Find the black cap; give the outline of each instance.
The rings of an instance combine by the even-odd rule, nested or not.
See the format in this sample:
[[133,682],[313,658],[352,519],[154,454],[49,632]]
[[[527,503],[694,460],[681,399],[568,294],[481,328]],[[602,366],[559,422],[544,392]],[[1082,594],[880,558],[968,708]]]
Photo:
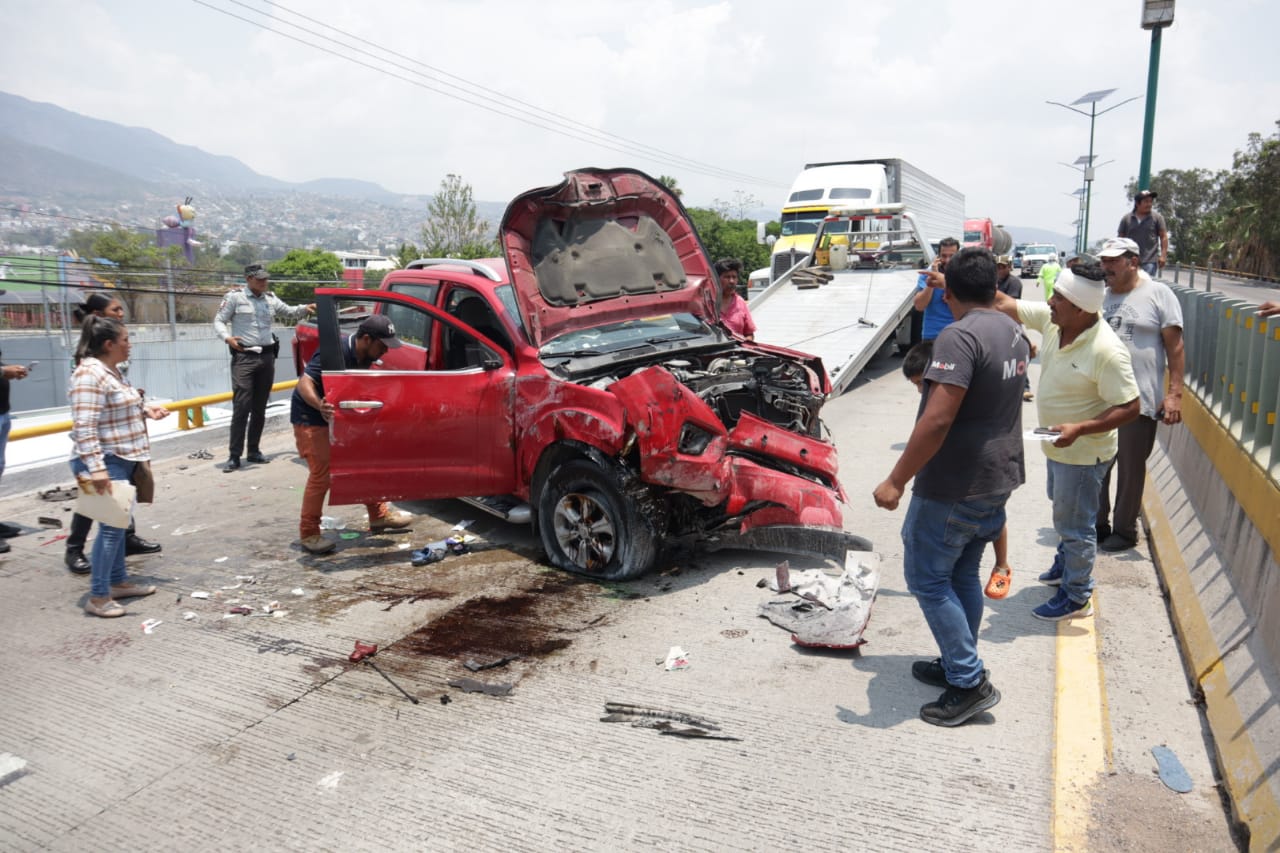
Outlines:
[[1152,198],[1153,199],[1158,197],[1158,193],[1148,190],[1142,190],[1135,194],[1134,199],[1135,202],[1148,198]]
[[396,331],[393,324],[387,316],[379,314],[369,317],[359,324],[356,333],[357,337],[364,335],[380,340],[389,348],[399,348],[402,342],[396,337]]
[[244,273],[246,279],[267,279],[270,277],[263,263],[253,263],[245,266]]

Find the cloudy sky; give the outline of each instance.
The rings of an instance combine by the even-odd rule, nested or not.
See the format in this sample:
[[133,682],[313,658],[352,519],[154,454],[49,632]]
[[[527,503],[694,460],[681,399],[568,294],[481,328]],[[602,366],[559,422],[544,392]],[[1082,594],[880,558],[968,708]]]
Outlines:
[[[169,0],[8,0],[0,89],[99,118],[152,129],[179,142],[237,158],[261,173],[296,182],[325,176],[366,179],[398,192],[432,193],[446,173],[460,173],[481,200],[504,201],[524,189],[551,184],[569,167],[625,165],[677,177],[692,206],[753,195],[765,208],[778,209],[792,180],[806,161],[901,155],[964,192],[969,214],[1070,234],[1079,174],[1064,166],[1088,151],[1089,120],[1044,101],[1070,102],[1090,90],[1116,88],[1102,108],[1145,93],[1150,37],[1139,25],[1141,0],[930,0],[869,3],[685,2],[347,0]],[[1271,134],[1280,115],[1280,70],[1273,41],[1280,28],[1280,3],[1273,0],[1177,0],[1175,25],[1164,32],[1153,168],[1226,168],[1251,131]],[[1102,235],[1126,208],[1123,186],[1139,169],[1144,105],[1139,99],[1098,118],[1092,234]]]

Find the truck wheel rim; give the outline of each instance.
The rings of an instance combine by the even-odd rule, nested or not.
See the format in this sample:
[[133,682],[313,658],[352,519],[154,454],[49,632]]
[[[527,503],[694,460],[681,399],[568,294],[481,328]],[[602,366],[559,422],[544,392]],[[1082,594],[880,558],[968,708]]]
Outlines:
[[556,539],[563,553],[577,566],[585,570],[601,569],[612,560],[616,544],[614,524],[604,506],[591,496],[579,493],[571,493],[563,496],[556,505],[554,513],[554,527]]

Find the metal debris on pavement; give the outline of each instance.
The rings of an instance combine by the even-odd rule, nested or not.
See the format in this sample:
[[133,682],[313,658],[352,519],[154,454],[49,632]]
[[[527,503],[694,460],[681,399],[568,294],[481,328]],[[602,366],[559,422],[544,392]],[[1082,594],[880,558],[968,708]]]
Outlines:
[[489,669],[502,667],[511,662],[520,659],[521,655],[510,655],[481,663],[469,658],[463,665],[471,672],[476,672]]
[[45,516],[41,516],[36,520],[42,527],[53,528],[63,528],[62,520],[56,518]]
[[508,696],[515,686],[510,683],[488,683],[469,678],[461,678],[448,681],[449,686],[458,688],[467,693],[473,693],[478,692],[493,696]]
[[647,728],[657,730],[661,734],[681,737],[733,741],[741,741],[736,737],[716,733],[721,731],[720,725],[708,719],[676,710],[647,707],[623,703],[607,702],[605,706],[606,716],[600,718],[602,722],[626,722],[637,728]]

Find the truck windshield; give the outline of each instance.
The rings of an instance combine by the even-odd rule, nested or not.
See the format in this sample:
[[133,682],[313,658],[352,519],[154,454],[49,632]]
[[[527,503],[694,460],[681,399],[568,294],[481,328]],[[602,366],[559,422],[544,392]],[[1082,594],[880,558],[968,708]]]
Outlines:
[[983,234],[979,231],[964,231],[964,241],[966,244],[975,243],[981,243],[983,240]]
[[815,212],[793,213],[782,213],[781,236],[812,235],[816,234],[819,226],[825,217],[824,212],[819,211]]

